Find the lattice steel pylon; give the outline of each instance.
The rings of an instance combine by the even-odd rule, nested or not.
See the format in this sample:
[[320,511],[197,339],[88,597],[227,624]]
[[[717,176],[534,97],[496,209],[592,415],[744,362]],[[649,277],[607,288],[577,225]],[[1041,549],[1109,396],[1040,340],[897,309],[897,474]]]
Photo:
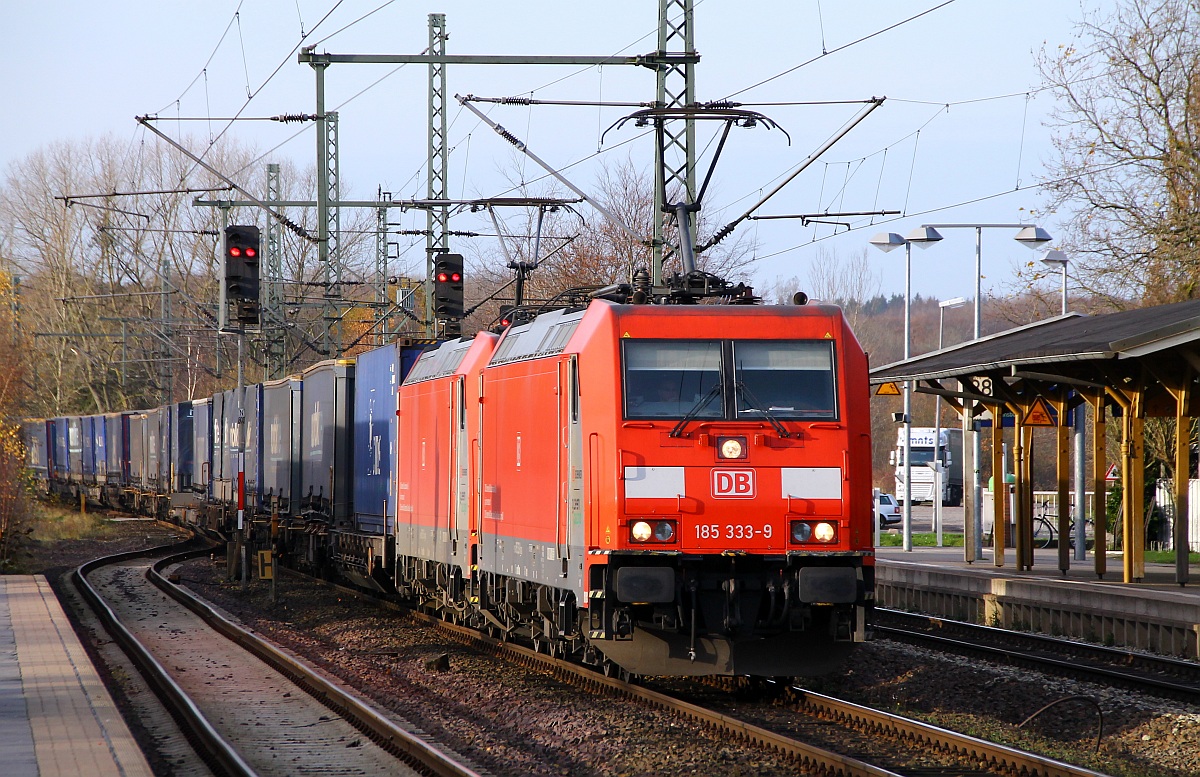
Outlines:
[[[427,197],[431,200],[448,200],[448,155],[446,101],[447,96],[446,63],[433,61],[429,65],[429,101],[428,108],[429,122],[427,171],[428,175]],[[448,233],[449,207],[444,205],[427,208],[427,231],[425,298],[426,320],[431,321],[426,335],[436,335],[432,328],[434,255],[449,251]],[[445,14],[434,13],[429,15],[429,55],[444,56],[447,36]],[[447,329],[446,335],[458,334]]]
[[[286,359],[286,322],[283,298],[282,225],[275,219],[268,222],[266,233],[266,255],[262,266],[265,278],[262,295],[261,324],[267,361],[267,374],[272,379],[284,378]],[[278,210],[280,198],[280,165],[270,162],[267,166],[267,196],[265,201],[274,209]]]
[[323,317],[325,324],[322,340],[322,350],[327,357],[340,357],[342,345],[340,310],[342,270],[340,252],[338,248],[340,232],[339,202],[340,196],[338,165],[338,117],[335,111],[326,112],[324,75],[329,62],[313,59],[308,61],[316,75],[317,177],[318,258],[324,269],[324,294]]
[[[660,118],[664,123],[661,142],[655,150],[655,176],[652,284],[661,283],[663,263],[679,248],[665,246],[666,225],[671,214],[666,211],[666,192],[676,191],[681,200],[690,204],[695,201],[696,186],[695,165],[695,121],[691,119],[682,120],[682,127]],[[673,61],[668,54],[684,54],[688,60],[694,56],[694,25],[693,0],[659,0],[659,20],[656,107],[666,108],[691,106],[695,102],[694,61]],[[691,214],[692,223],[686,234],[695,235],[694,214]],[[682,47],[672,53],[671,46]]]
[[325,115],[323,139],[324,143],[324,166],[319,181],[326,206],[324,219],[321,224],[324,235],[321,245],[324,254],[321,258],[324,263],[324,297],[323,316],[325,323],[323,346],[327,356],[339,358],[342,354],[342,334],[341,313],[342,291],[342,259],[340,251],[340,193],[338,163],[338,113],[332,111]]
[[[376,239],[375,256],[376,260],[375,277],[375,292],[376,316],[375,329],[385,342],[392,333],[392,329],[389,325],[389,314],[388,256],[387,252],[388,242],[387,223],[388,211],[387,207],[378,207],[376,211]],[[379,192],[379,199],[383,199],[385,193]]]

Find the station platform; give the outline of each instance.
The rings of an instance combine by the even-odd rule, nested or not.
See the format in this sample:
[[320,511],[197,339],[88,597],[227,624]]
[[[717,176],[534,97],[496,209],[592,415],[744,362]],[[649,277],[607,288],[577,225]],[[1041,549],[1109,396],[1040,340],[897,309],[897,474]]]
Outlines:
[[72,628],[54,593],[43,576],[0,575],[0,756],[4,760],[0,771],[7,777],[52,777],[72,775],[119,775],[123,777],[150,776],[152,771]]
[[1032,570],[1016,570],[1014,552],[1010,547],[1005,554],[1006,567],[995,567],[992,548],[984,548],[983,558],[967,564],[961,547],[919,547],[909,552],[897,547],[876,547],[876,604],[882,607],[919,612],[1005,628],[1023,629],[1200,660],[1200,565],[1190,567],[1190,584],[1182,586],[1176,582],[1174,565],[1146,563],[1144,576],[1140,582],[1123,583],[1121,554],[1108,554],[1104,580],[1097,577],[1091,552],[1085,561],[1074,561],[1065,575],[1058,568],[1058,551],[1053,548],[1035,550]]

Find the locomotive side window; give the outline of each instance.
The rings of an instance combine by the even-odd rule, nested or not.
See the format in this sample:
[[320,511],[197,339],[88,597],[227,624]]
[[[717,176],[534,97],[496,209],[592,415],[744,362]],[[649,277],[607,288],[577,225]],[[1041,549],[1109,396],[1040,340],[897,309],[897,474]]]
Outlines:
[[624,375],[625,417],[629,419],[643,419],[680,418],[690,413],[695,418],[721,418],[725,416],[721,360],[721,343],[711,341],[626,341],[624,345]]
[[765,416],[800,419],[837,419],[833,341],[734,341],[736,413],[738,418],[761,418]]

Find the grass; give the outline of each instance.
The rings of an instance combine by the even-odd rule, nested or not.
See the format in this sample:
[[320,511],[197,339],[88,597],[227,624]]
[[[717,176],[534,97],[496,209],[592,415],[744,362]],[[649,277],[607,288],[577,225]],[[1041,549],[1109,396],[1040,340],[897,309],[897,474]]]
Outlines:
[[68,540],[90,539],[104,536],[110,533],[111,525],[102,514],[95,512],[81,513],[76,509],[68,509],[52,505],[38,504],[31,526],[31,539],[42,542],[52,542]]
[[[1144,553],[1144,560],[1149,563],[1174,564],[1176,558],[1174,550],[1146,550]],[[1189,564],[1200,564],[1200,553],[1192,552],[1188,554],[1188,560]]]
[[[912,535],[912,543],[914,547],[937,547],[937,533],[914,533]],[[880,537],[879,546],[884,547],[902,547],[903,539],[902,534],[898,532],[894,533],[881,533]],[[950,547],[963,547],[963,535],[959,533],[951,533],[945,532],[943,536],[943,546]]]
[[[1175,564],[1175,552],[1171,550],[1145,550],[1144,559],[1146,563]],[[935,532],[913,532],[912,537],[912,543],[914,547],[933,547],[937,545]],[[880,533],[879,547],[901,547],[903,543],[903,537],[900,531]],[[959,533],[943,533],[943,546],[950,547],[963,547],[963,535]],[[1189,565],[1194,564],[1200,565],[1200,553],[1192,552],[1189,555]]]

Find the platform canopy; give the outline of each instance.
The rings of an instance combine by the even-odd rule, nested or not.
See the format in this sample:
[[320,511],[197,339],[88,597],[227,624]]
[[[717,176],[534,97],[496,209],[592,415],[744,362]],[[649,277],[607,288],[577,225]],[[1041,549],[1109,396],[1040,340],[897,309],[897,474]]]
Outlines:
[[1200,299],[1178,303],[1093,316],[1072,313],[1026,325],[871,370],[872,385],[901,380],[927,381],[978,376],[1025,377],[1106,385],[1106,374],[1122,381],[1135,378],[1142,369],[1181,371],[1186,365],[1200,371]]
[[[1145,417],[1171,417],[1184,421],[1200,415],[1194,387],[1200,373],[1200,299],[1094,316],[1066,314],[876,368],[869,373],[872,385],[912,380],[916,391],[942,396],[961,413],[977,419],[984,410],[996,419],[1010,413],[1019,432],[1013,432],[1015,460],[1017,545],[1018,567],[1032,566],[1032,549],[1022,547],[1022,530],[1032,527],[1032,490],[1030,480],[1033,440],[1027,417],[1045,405],[1055,408],[1057,418],[1067,418],[1067,410],[1087,403],[1093,409],[1093,486],[1098,504],[1103,504],[1106,463],[1103,428],[1108,416],[1119,419],[1122,429],[1120,460],[1124,488],[1123,529],[1127,580],[1140,579],[1144,568],[1144,505],[1129,495],[1141,492],[1143,467],[1131,464],[1143,461],[1143,424]],[[1174,534],[1179,582],[1187,582],[1187,519],[1175,521]],[[1176,471],[1189,472],[1190,423],[1180,423],[1176,443]],[[1066,429],[1060,428],[1058,457],[1061,504],[1066,504]],[[1187,517],[1186,478],[1177,478],[1174,515]],[[1097,515],[1096,571],[1103,576],[1103,513]],[[1002,424],[993,429],[994,448],[1004,441]],[[1060,543],[1060,567],[1069,565],[1066,543]],[[1066,510],[1060,512],[1061,537],[1068,530]],[[997,498],[995,515],[1003,515],[1004,505]],[[999,452],[993,452],[994,469],[1000,465]]]

